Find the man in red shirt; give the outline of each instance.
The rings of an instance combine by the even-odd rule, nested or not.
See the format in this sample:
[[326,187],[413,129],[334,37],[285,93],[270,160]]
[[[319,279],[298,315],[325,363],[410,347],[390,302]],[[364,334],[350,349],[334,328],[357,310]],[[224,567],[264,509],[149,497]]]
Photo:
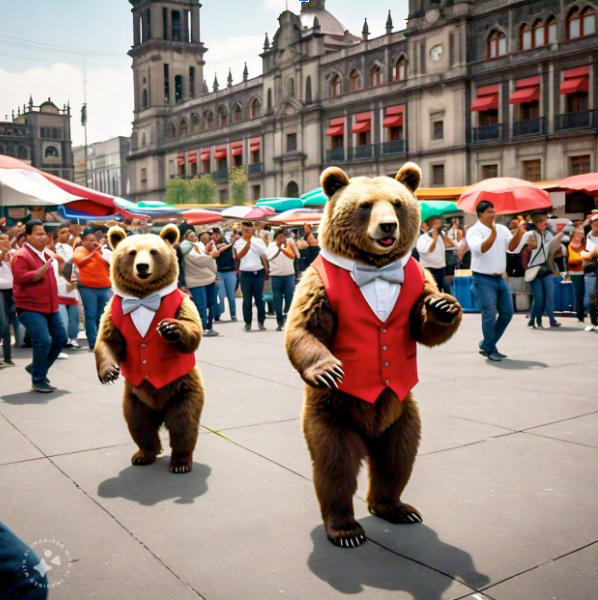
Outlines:
[[14,283],[13,292],[20,322],[24,325],[31,338],[33,346],[33,362],[25,368],[32,375],[32,390],[42,393],[49,393],[55,390],[47,378],[47,373],[67,342],[67,334],[59,310],[57,283],[52,265],[53,258],[46,250],[48,239],[42,222],[38,220],[30,220],[26,225],[27,242],[15,253],[12,264]]

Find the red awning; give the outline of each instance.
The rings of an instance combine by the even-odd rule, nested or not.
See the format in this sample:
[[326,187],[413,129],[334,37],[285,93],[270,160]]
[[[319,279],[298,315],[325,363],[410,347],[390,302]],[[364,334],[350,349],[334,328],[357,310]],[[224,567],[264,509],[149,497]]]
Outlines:
[[386,108],[386,113],[385,113],[387,117],[389,116],[403,114],[404,112],[405,105],[396,105],[398,106],[394,106]]
[[177,162],[178,166],[184,166],[185,164],[185,160],[184,158],[182,159],[177,159]]
[[185,157],[185,153],[181,152],[183,153],[178,153],[177,155],[177,159],[184,159]]
[[344,135],[344,124],[342,125],[335,126],[327,128],[326,135],[329,137],[333,137],[340,136]]
[[585,66],[573,68],[571,69],[565,70],[563,74],[565,79],[576,78],[585,76],[589,76],[590,72],[590,68],[589,65],[585,65]]
[[215,155],[214,153],[214,158],[218,160],[226,159],[227,157],[227,151],[225,150],[216,150]]
[[242,146],[237,148],[232,148],[231,153],[232,156],[242,156],[243,152]]
[[211,149],[202,149],[201,152],[201,160],[204,161],[209,161],[211,157]]
[[197,163],[198,153],[197,151],[190,151],[188,154],[188,162],[191,164],[195,164]]
[[399,127],[403,127],[403,114],[392,115],[386,116],[383,122],[383,128]]
[[369,120],[367,121],[359,121],[354,124],[351,129],[351,133],[355,134],[367,132],[371,130],[371,121]]
[[499,107],[498,94],[492,94],[479,97],[472,103],[471,108],[471,112],[482,112],[490,110],[498,110]]
[[519,89],[510,96],[509,100],[509,104],[515,105],[516,104],[520,104],[529,103],[535,101],[539,101],[540,97],[539,88],[538,86],[530,87]]
[[589,80],[587,76],[577,78],[567,79],[561,83],[560,90],[560,94],[563,95],[572,94],[578,92],[589,92]]
[[253,152],[259,151],[261,147],[261,137],[256,137],[254,138],[250,138],[249,142],[250,144],[250,151]]

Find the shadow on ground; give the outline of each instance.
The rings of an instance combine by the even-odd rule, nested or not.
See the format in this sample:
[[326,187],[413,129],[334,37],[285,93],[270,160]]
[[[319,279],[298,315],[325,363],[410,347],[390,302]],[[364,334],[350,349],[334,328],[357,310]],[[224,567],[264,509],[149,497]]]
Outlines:
[[[446,569],[441,572],[429,570],[430,576],[422,580],[423,566],[419,569],[410,569],[408,565],[416,563],[405,563],[404,568],[381,568],[382,563],[378,560],[364,560],[366,546],[376,544],[369,539],[366,545],[356,549],[343,549],[334,547],[327,539],[322,525],[313,530],[311,535],[314,545],[314,549],[308,560],[308,566],[315,575],[343,594],[359,594],[367,587],[397,592],[401,591],[410,594],[414,600],[442,600],[443,595],[452,584],[451,579],[457,580],[474,589],[478,589],[487,585],[490,581],[487,576],[476,571],[471,555],[464,551],[441,541],[435,531],[424,525],[417,525],[419,542],[445,564],[458,565],[446,572]],[[360,520],[367,532],[367,522],[370,518]]]
[[170,456],[162,456],[155,463],[145,466],[130,466],[121,471],[118,476],[101,482],[98,487],[98,495],[103,498],[122,498],[139,503],[144,506],[152,506],[164,501],[175,499],[176,504],[191,504],[199,497],[206,493],[208,489],[207,480],[211,474],[211,466],[193,462],[193,470],[186,474],[172,474],[168,469],[170,461]]
[[18,405],[35,404],[39,405],[43,404],[47,404],[51,401],[70,393],[65,390],[57,390],[48,394],[31,391],[24,392],[2,396],[0,399],[5,403],[13,405]]
[[534,361],[516,360],[508,359],[500,362],[496,362],[488,360],[487,359],[486,363],[493,367],[504,370],[519,370],[542,369],[548,368],[548,366],[545,362]]

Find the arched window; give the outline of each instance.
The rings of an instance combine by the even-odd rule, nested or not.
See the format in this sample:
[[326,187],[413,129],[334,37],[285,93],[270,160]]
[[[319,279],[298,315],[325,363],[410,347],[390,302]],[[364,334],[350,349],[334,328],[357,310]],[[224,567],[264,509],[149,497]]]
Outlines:
[[332,77],[331,84],[331,96],[334,97],[340,96],[342,92],[342,82],[340,77],[337,73]]
[[251,106],[251,118],[256,118],[260,116],[261,110],[261,101],[257,98],[256,98],[252,101]]
[[569,13],[567,20],[567,37],[569,40],[574,39],[595,33],[595,13],[593,9],[588,7],[580,13],[579,9],[575,8]]
[[52,140],[53,139],[60,139],[60,134],[59,129],[55,128],[52,128],[51,133]]
[[242,119],[242,108],[240,104],[236,103],[233,108],[232,114],[232,118],[233,122],[240,122]]
[[6,154],[11,157],[16,157],[16,152],[14,146],[9,145],[6,149]]
[[529,28],[527,24],[523,24],[520,30],[520,50],[524,51],[532,49],[532,32]]
[[199,131],[200,129],[200,116],[194,113],[191,117],[191,131],[194,133]]
[[299,189],[298,185],[295,181],[291,181],[287,184],[286,189],[286,197],[289,198],[298,198],[299,196]]
[[546,26],[546,32],[547,44],[552,44],[557,42],[558,34],[557,19],[553,16],[548,19]]
[[546,36],[544,24],[539,19],[534,22],[532,27],[533,37],[533,47],[538,48],[544,46],[546,43]]
[[17,158],[22,159],[28,159],[28,148],[22,145],[17,146]]
[[57,148],[53,146],[48,146],[45,150],[44,154],[45,158],[58,158],[59,156],[59,152]]
[[370,71],[370,87],[376,87],[382,85],[382,71],[379,65],[374,65]]
[[4,146],[0,144],[0,155],[4,155],[6,152],[5,148]]
[[312,87],[312,83],[311,76],[307,76],[306,81],[306,88],[305,99],[307,104],[311,103],[313,102]]
[[270,89],[268,89],[267,94],[267,109],[269,113],[272,109],[272,90]]
[[178,103],[183,101],[183,79],[182,75],[176,75],[174,79],[175,85],[175,102]]
[[203,125],[205,130],[214,127],[215,122],[214,119],[214,115],[212,111],[209,110],[204,112]]
[[142,131],[141,146],[141,147],[145,147],[147,144],[147,138],[145,130],[143,133]]
[[222,127],[227,125],[227,112],[225,107],[224,106],[220,106],[217,111],[218,117],[218,125]]
[[355,69],[351,71],[350,76],[350,87],[351,91],[358,91],[362,89],[361,76],[359,72]]
[[488,58],[491,59],[506,55],[507,52],[506,35],[502,32],[495,30],[493,30],[488,38],[487,53]]
[[407,78],[407,61],[405,57],[401,56],[397,62],[395,68],[394,77],[395,81],[405,81]]
[[149,105],[149,97],[148,90],[144,89],[142,93],[142,107],[143,109],[147,109]]
[[176,125],[173,123],[172,122],[169,126],[168,135],[169,133],[169,138],[173,139],[174,138],[176,137],[177,131]]
[[180,137],[185,136],[188,134],[188,124],[186,119],[182,119],[179,130]]
[[295,95],[295,81],[293,77],[289,77],[287,80],[287,96],[290,97],[294,97]]
[[45,127],[41,127],[40,132],[40,136],[42,139],[46,139],[48,137],[47,130]]

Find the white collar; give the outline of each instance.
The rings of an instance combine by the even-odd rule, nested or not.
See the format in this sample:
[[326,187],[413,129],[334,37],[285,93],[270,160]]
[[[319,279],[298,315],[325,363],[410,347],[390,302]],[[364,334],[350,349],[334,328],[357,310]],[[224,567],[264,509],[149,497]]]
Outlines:
[[[347,271],[352,272],[355,265],[357,261],[340,256],[321,248],[320,254],[324,259],[333,264]],[[412,255],[408,254],[400,259],[404,268]]]
[[28,243],[30,242],[25,242],[25,245],[29,248],[44,262],[46,262],[45,248],[44,251],[39,251],[30,244]]
[[[161,298],[162,298],[174,292],[178,288],[178,284],[176,281],[162,289],[158,292]],[[138,298],[135,296],[129,295],[125,293],[117,287],[113,286],[113,290],[114,294],[122,298]]]

